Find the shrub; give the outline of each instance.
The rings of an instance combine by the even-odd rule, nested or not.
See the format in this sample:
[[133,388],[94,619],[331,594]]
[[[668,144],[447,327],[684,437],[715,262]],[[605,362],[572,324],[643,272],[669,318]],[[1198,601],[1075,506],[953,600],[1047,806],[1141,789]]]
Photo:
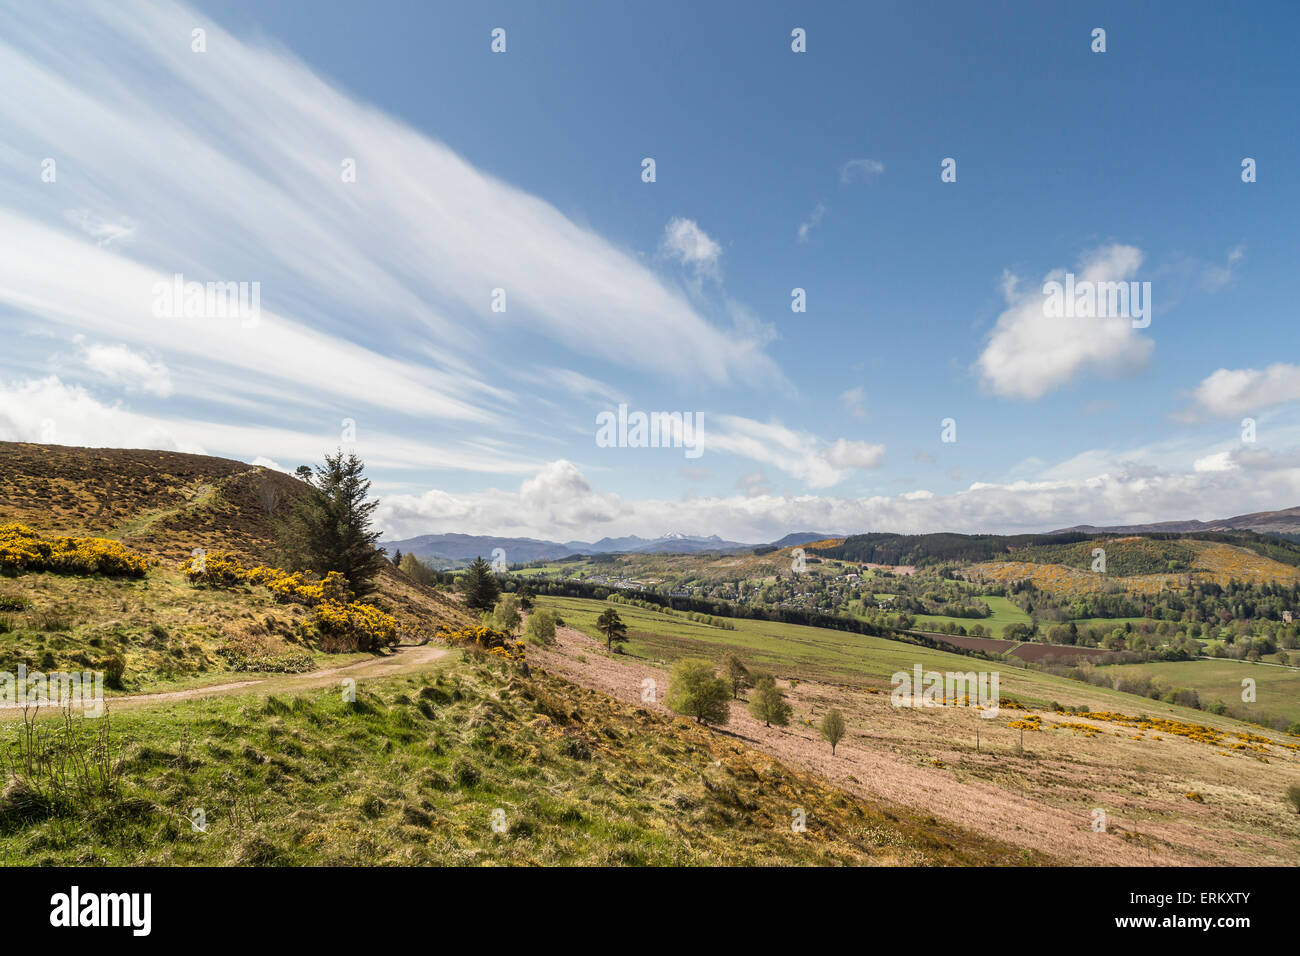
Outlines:
[[511,634],[483,625],[473,627],[464,627],[457,629],[450,629],[440,625],[438,636],[448,643],[510,661],[522,661],[524,657],[524,645],[522,641],[514,641]]
[[503,594],[498,600],[486,623],[498,630],[513,634],[522,622],[522,618],[519,611],[519,602],[517,596],[513,594]]
[[194,555],[182,562],[180,569],[187,577],[191,585],[220,588],[230,588],[238,586],[246,581],[247,575],[237,558],[228,552],[220,551],[211,551]]
[[784,694],[769,676],[757,679],[749,705],[749,712],[755,719],[763,721],[766,726],[787,726],[794,708],[786,701]]
[[837,745],[846,733],[846,726],[842,715],[838,709],[832,707],[824,716],[819,725],[819,730],[822,736],[831,745],[833,756]]
[[530,642],[540,646],[549,646],[554,644],[556,640],[556,617],[553,611],[543,608],[534,610],[529,615],[525,627],[525,638]]
[[46,539],[24,525],[9,522],[0,526],[0,572],[11,574],[44,571],[71,574],[97,574],[120,577],[143,577],[149,565],[148,559],[131,551],[119,542],[101,538],[64,536]]
[[322,638],[321,647],[328,652],[354,651],[375,651],[395,645],[398,640],[398,624],[392,616],[370,605],[357,602],[343,603],[324,599],[316,606],[313,621]]
[[1287,791],[1287,798],[1298,813],[1300,813],[1300,785],[1291,785]]

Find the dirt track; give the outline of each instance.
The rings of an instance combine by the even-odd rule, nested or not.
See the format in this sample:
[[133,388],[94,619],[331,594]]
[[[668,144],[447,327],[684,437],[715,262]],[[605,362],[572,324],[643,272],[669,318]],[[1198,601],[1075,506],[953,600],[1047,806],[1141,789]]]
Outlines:
[[[213,685],[146,694],[106,697],[110,710],[117,711],[171,702],[250,692],[270,694],[295,691],[330,685],[349,677],[359,681],[416,672],[450,653],[448,648],[434,645],[401,645],[392,654],[336,667],[299,674],[270,674]],[[0,704],[0,720],[11,719],[22,712],[17,704]],[[57,707],[44,708],[47,713],[58,713]]]

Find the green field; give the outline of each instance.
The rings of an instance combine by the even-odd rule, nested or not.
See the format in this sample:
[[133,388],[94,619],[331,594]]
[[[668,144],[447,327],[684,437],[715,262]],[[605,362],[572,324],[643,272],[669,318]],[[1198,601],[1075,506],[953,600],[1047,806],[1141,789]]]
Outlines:
[[[1089,627],[1104,628],[1108,631],[1118,627],[1122,629],[1127,624],[1131,624],[1135,627],[1148,621],[1143,617],[1129,617],[1125,618],[1091,618],[1060,622],[1063,625],[1068,627],[1069,623],[1074,623],[1080,630]],[[1172,627],[1175,622],[1170,622]]]
[[1030,616],[1007,598],[999,596],[982,596],[978,599],[988,605],[993,613],[987,618],[961,618],[938,615],[915,615],[917,629],[924,630],[928,626],[950,623],[967,628],[975,624],[981,624],[990,630],[992,638],[1001,638],[1006,626],[1017,623],[1030,624]]
[[[1290,721],[1300,721],[1300,670],[1265,664],[1226,660],[1192,660],[1106,666],[1104,673],[1148,676],[1172,688],[1187,688],[1196,690],[1204,706],[1220,699],[1230,706],[1240,706],[1253,712],[1284,717]],[[1242,678],[1252,678],[1255,682],[1256,702],[1242,703]]]
[[[1145,713],[1240,730],[1244,725],[1229,718],[1084,683],[1015,665],[926,648],[890,639],[793,624],[733,618],[734,630],[726,630],[691,621],[683,615],[666,615],[623,604],[587,599],[545,596],[537,604],[555,609],[565,623],[604,643],[594,623],[604,608],[614,607],[628,628],[629,639],[624,652],[654,661],[671,662],[683,656],[702,656],[717,660],[732,652],[750,665],[773,672],[776,676],[879,688],[889,686],[892,673],[910,671],[917,663],[929,671],[999,671],[1001,694],[1041,708],[1053,702],[1132,714]],[[1256,669],[1290,675],[1293,698],[1300,696],[1300,672],[1262,667]],[[1277,689],[1289,686],[1282,680]]]

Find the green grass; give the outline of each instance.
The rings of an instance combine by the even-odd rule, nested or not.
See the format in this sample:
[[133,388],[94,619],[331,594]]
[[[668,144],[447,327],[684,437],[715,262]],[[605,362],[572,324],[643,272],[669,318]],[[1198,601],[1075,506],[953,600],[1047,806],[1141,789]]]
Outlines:
[[10,626],[0,637],[0,671],[14,672],[21,663],[31,670],[53,671],[108,670],[112,658],[125,661],[125,673],[120,691],[138,693],[206,685],[230,679],[235,673],[217,651],[238,641],[250,641],[270,654],[295,659],[298,669],[347,663],[358,655],[327,655],[309,647],[302,624],[310,613],[298,605],[277,605],[264,588],[209,589],[191,587],[178,571],[155,567],[143,580],[33,573],[4,582],[0,591],[29,601],[27,610],[0,614]]
[[[438,865],[526,864],[587,865],[973,864],[1042,862],[1006,845],[903,810],[884,812],[826,783],[686,721],[661,717],[537,672],[525,679],[511,667],[449,658],[432,672],[360,685],[356,703],[345,702],[336,688],[288,696],[216,698],[112,715],[112,739],[123,742],[118,791],[86,799],[9,784],[0,798],[0,865]],[[22,723],[0,721],[0,744],[11,750],[22,735]],[[794,833],[789,822],[796,806],[807,812],[807,833]],[[84,747],[102,722],[88,721],[74,731]],[[204,811],[205,832],[192,827],[196,809]]]
[[1006,626],[1017,623],[1028,624],[1031,620],[1029,615],[1007,598],[1000,596],[981,596],[978,600],[988,605],[993,613],[987,618],[961,618],[938,615],[916,615],[917,628],[924,630],[928,626],[943,623],[951,623],[968,628],[977,623],[989,629],[993,638],[1001,638]]
[[[1127,617],[1125,618],[1089,618],[1060,622],[1062,626],[1068,627],[1070,623],[1074,623],[1080,630],[1090,627],[1101,628],[1105,629],[1107,633],[1116,628],[1123,628],[1127,623],[1136,627],[1142,623],[1146,623],[1148,619],[1141,617]],[[1169,622],[1171,627],[1175,626],[1176,622]],[[1047,625],[1051,627],[1056,625]]]
[[[1110,665],[1101,670],[1107,674],[1150,677],[1169,687],[1195,689],[1204,706],[1217,700],[1257,713],[1283,717],[1291,721],[1300,721],[1300,671],[1271,665],[1229,660],[1192,660],[1119,665]],[[1245,677],[1255,680],[1256,702],[1248,703],[1242,702],[1242,681]]]

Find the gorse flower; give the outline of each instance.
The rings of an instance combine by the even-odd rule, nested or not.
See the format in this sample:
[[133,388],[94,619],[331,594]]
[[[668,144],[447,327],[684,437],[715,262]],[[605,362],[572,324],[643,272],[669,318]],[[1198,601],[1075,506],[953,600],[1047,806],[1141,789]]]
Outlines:
[[143,577],[150,564],[149,559],[132,551],[116,541],[101,538],[62,536],[45,539],[25,525],[11,523],[0,525],[0,572],[11,574],[46,571],[69,574],[98,574],[121,577]]
[[483,625],[467,626],[452,630],[444,625],[439,627],[437,636],[449,644],[468,647],[508,661],[521,661],[525,660],[524,641],[512,640],[512,635],[505,631]]

